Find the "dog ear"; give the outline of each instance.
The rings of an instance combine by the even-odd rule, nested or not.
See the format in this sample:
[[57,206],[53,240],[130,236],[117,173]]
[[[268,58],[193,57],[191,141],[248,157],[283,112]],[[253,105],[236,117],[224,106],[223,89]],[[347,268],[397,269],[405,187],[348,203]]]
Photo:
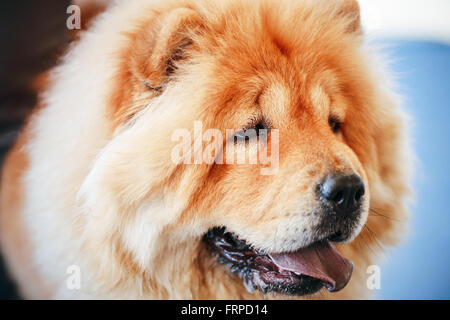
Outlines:
[[158,17],[151,28],[144,33],[140,33],[140,37],[136,39],[136,43],[133,64],[133,73],[139,77],[150,89],[161,90],[164,86],[176,72],[178,63],[188,58],[187,48],[193,45],[193,41],[192,37],[196,29],[201,28],[201,19],[197,12],[188,8],[179,8],[171,11]]
[[196,37],[204,26],[204,21],[197,11],[188,7],[176,8],[163,6],[162,8],[149,10],[143,21],[137,23],[136,27],[124,34],[127,43],[124,50],[119,53],[119,65],[115,74],[111,91],[108,95],[108,103],[111,107],[110,112],[113,122],[113,126],[116,127],[126,122],[142,109],[143,104],[133,102],[138,93],[153,97],[160,95],[165,89],[170,81],[178,75],[177,71],[190,57],[197,47]]
[[360,7],[357,0],[339,0],[341,3],[337,11],[338,16],[342,17],[347,19],[347,26],[346,31],[349,33],[361,32],[360,9]]

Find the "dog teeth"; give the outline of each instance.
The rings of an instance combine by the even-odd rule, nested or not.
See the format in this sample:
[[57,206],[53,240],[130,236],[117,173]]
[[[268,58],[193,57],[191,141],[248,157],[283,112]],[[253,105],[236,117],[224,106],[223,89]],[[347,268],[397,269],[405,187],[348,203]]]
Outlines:
[[292,273],[296,275],[301,276],[302,274],[298,272],[288,270],[278,267],[278,272],[281,273]]
[[278,272],[281,273],[287,273],[291,272],[291,271],[278,267]]
[[248,277],[244,277],[244,279],[243,283],[245,287],[249,293],[253,293],[255,290],[255,288],[250,276],[246,276]]
[[236,272],[240,271],[240,267],[235,265],[230,268],[232,272]]

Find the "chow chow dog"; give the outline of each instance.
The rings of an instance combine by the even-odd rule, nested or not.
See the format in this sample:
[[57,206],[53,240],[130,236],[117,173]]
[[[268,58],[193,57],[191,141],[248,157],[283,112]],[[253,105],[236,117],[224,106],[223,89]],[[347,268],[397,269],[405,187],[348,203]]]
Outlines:
[[[381,62],[364,42],[358,3],[352,0],[245,1],[241,0],[130,0],[115,2],[96,18],[49,74],[48,85],[41,93],[39,103],[4,163],[1,186],[1,245],[10,271],[24,298],[187,299],[328,298],[335,299],[364,298],[369,296],[367,267],[377,263],[385,247],[396,243],[407,219],[409,153],[404,119]],[[214,161],[173,161],[179,142],[173,132],[183,129],[194,136],[180,159],[196,158],[208,141],[194,132],[199,122],[204,130],[212,128],[224,133],[211,150]],[[217,161],[219,154],[229,150],[247,155],[258,146],[270,155],[271,162],[233,163]],[[263,170],[271,164],[273,170],[264,174]]]

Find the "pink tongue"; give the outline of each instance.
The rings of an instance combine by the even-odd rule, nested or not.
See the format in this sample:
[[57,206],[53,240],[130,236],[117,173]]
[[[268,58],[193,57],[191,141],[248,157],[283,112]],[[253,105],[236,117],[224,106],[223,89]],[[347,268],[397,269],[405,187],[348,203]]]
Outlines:
[[349,260],[345,258],[327,241],[321,241],[299,250],[295,252],[287,253],[273,253],[268,255],[279,268],[300,274],[306,275],[323,281],[330,292],[335,292],[344,288],[350,279],[353,269],[353,263]]

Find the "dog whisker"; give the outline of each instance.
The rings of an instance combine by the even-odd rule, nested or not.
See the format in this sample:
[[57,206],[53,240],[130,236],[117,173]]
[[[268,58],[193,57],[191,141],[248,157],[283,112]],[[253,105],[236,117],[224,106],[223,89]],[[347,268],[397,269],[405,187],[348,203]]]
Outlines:
[[376,210],[373,208],[369,208],[369,213],[370,211],[369,217],[379,217],[384,218],[395,221],[400,222],[402,222],[406,220],[402,220],[391,217],[385,214],[379,212],[378,209]]
[[[368,232],[367,231],[367,236],[376,244],[381,251],[384,251],[384,249],[383,245],[378,238],[376,234],[368,225],[364,225],[364,227]],[[370,247],[368,243],[367,242],[368,247]],[[371,250],[373,251],[372,248]]]

